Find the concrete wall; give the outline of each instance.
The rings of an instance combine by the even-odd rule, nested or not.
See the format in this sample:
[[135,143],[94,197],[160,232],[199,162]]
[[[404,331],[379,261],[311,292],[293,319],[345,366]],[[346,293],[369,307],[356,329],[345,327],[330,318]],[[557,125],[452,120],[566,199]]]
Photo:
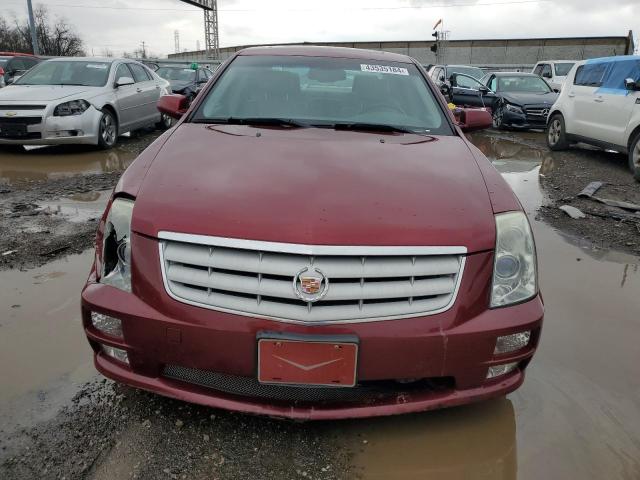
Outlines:
[[[576,60],[617,55],[632,54],[634,46],[632,32],[628,36],[612,37],[595,37],[528,39],[478,40],[454,40],[449,42],[446,51],[446,64],[469,64],[484,67],[503,65],[516,66],[531,66],[541,60],[561,59]],[[380,50],[410,55],[423,64],[436,63],[436,55],[429,50],[434,41],[403,41],[401,42],[329,42],[305,43],[309,45],[344,46],[344,47]],[[202,61],[206,59],[206,51],[196,51],[169,55],[169,59],[180,59]],[[246,46],[220,48],[222,61]]]

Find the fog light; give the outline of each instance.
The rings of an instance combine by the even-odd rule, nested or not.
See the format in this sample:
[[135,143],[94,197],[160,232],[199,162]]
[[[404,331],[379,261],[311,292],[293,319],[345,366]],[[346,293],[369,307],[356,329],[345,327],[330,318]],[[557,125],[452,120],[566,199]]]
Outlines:
[[490,379],[507,374],[511,372],[517,368],[518,362],[514,362],[512,363],[506,364],[489,367],[486,379]]
[[528,345],[531,335],[531,331],[526,331],[510,335],[502,336],[497,338],[494,355],[499,354],[503,354],[519,350],[523,348]]
[[91,317],[92,323],[94,327],[102,332],[115,337],[123,338],[122,325],[121,320],[101,313],[95,312],[91,312]]
[[106,345],[102,345],[102,349],[105,354],[115,359],[124,363],[129,364],[128,355],[125,350],[110,346]]

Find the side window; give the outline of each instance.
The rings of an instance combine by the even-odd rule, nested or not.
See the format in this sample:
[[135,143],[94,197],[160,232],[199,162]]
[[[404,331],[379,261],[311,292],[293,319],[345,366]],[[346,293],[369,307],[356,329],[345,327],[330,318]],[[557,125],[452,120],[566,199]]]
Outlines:
[[128,65],[131,70],[133,74],[133,77],[136,83],[149,81],[150,78],[143,66],[136,64],[132,63]]
[[26,70],[31,67],[28,66],[23,58],[15,57],[10,63],[10,69],[13,70],[18,71],[22,71]]
[[489,83],[489,87],[491,91],[496,92],[497,86],[497,79],[494,75],[494,77],[492,77]]
[[629,78],[637,82],[640,80],[640,60],[634,59],[614,61],[612,64],[606,79],[603,84],[604,87],[622,90],[626,90],[624,82]]
[[598,87],[602,85],[605,74],[610,63],[598,63],[596,64],[586,64],[578,67],[574,81],[575,85],[583,86]]
[[434,67],[431,73],[431,79],[435,82],[439,81],[438,80],[438,76],[441,69],[437,67]]
[[549,64],[545,64],[543,65],[542,66],[542,71],[541,76],[544,78],[552,78],[552,72],[551,67]]
[[115,76],[115,81],[122,77],[128,77],[133,78],[131,71],[129,69],[126,64],[120,64],[117,68]]
[[541,76],[542,72],[543,64],[538,64],[535,68],[533,72],[535,74]]

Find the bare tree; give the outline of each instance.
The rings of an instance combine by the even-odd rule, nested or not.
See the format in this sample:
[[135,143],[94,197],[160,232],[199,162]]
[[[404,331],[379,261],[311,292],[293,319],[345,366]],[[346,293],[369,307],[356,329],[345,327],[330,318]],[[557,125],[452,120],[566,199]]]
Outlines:
[[[58,18],[51,22],[46,7],[39,5],[34,11],[34,19],[36,26],[36,32],[41,54],[48,56],[76,56],[84,54],[82,40],[75,31],[74,27],[70,25],[62,18]],[[0,50],[5,50],[18,52],[29,53],[33,51],[28,21],[15,19],[12,27],[5,18],[0,17]]]

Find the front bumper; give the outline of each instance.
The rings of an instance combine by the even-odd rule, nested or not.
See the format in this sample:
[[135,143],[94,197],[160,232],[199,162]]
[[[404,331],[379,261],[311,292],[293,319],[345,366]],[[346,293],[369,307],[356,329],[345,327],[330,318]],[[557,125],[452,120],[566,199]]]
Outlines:
[[522,114],[505,110],[503,116],[503,125],[510,128],[519,129],[537,129],[544,130],[546,127],[546,117],[538,117],[525,114]]
[[[377,416],[421,411],[464,404],[507,394],[520,386],[524,378],[524,371],[537,347],[543,318],[543,304],[539,296],[519,305],[492,310],[486,308],[487,294],[491,279],[492,253],[469,254],[456,303],[449,311],[429,316],[376,322],[313,326],[292,324],[214,311],[184,304],[169,297],[163,287],[158,255],[154,253],[137,257],[133,265],[134,291],[129,293],[96,282],[94,271],[82,293],[83,325],[95,355],[96,368],[106,376],[120,382],[174,398],[209,406],[251,413],[307,420]],[[202,382],[179,380],[166,374],[167,368],[175,366],[192,371],[210,372],[255,382],[257,367],[257,336],[262,332],[276,332],[299,335],[351,335],[359,339],[357,378],[360,387],[381,383],[396,385],[384,394],[353,400],[291,401],[241,393],[229,389],[205,387]],[[497,336],[526,331],[533,332],[529,345],[514,353],[498,356],[493,353]],[[123,338],[112,337],[95,328],[90,321],[92,310],[121,319],[124,334]],[[486,379],[489,366],[518,362],[517,370],[491,380]],[[122,363],[104,354],[101,344],[127,350],[129,364]],[[157,252],[155,240],[133,235],[138,251]],[[429,386],[417,388],[417,382],[428,381]]]
[[[0,133],[0,145],[46,145],[69,144],[85,144],[98,145],[99,125],[101,112],[92,106],[80,115],[70,116],[53,116],[50,111],[56,106],[49,106],[45,111],[16,111],[17,115],[11,118],[11,122],[20,123],[23,118],[27,124],[28,137],[3,137]],[[0,128],[3,121],[0,117]]]

